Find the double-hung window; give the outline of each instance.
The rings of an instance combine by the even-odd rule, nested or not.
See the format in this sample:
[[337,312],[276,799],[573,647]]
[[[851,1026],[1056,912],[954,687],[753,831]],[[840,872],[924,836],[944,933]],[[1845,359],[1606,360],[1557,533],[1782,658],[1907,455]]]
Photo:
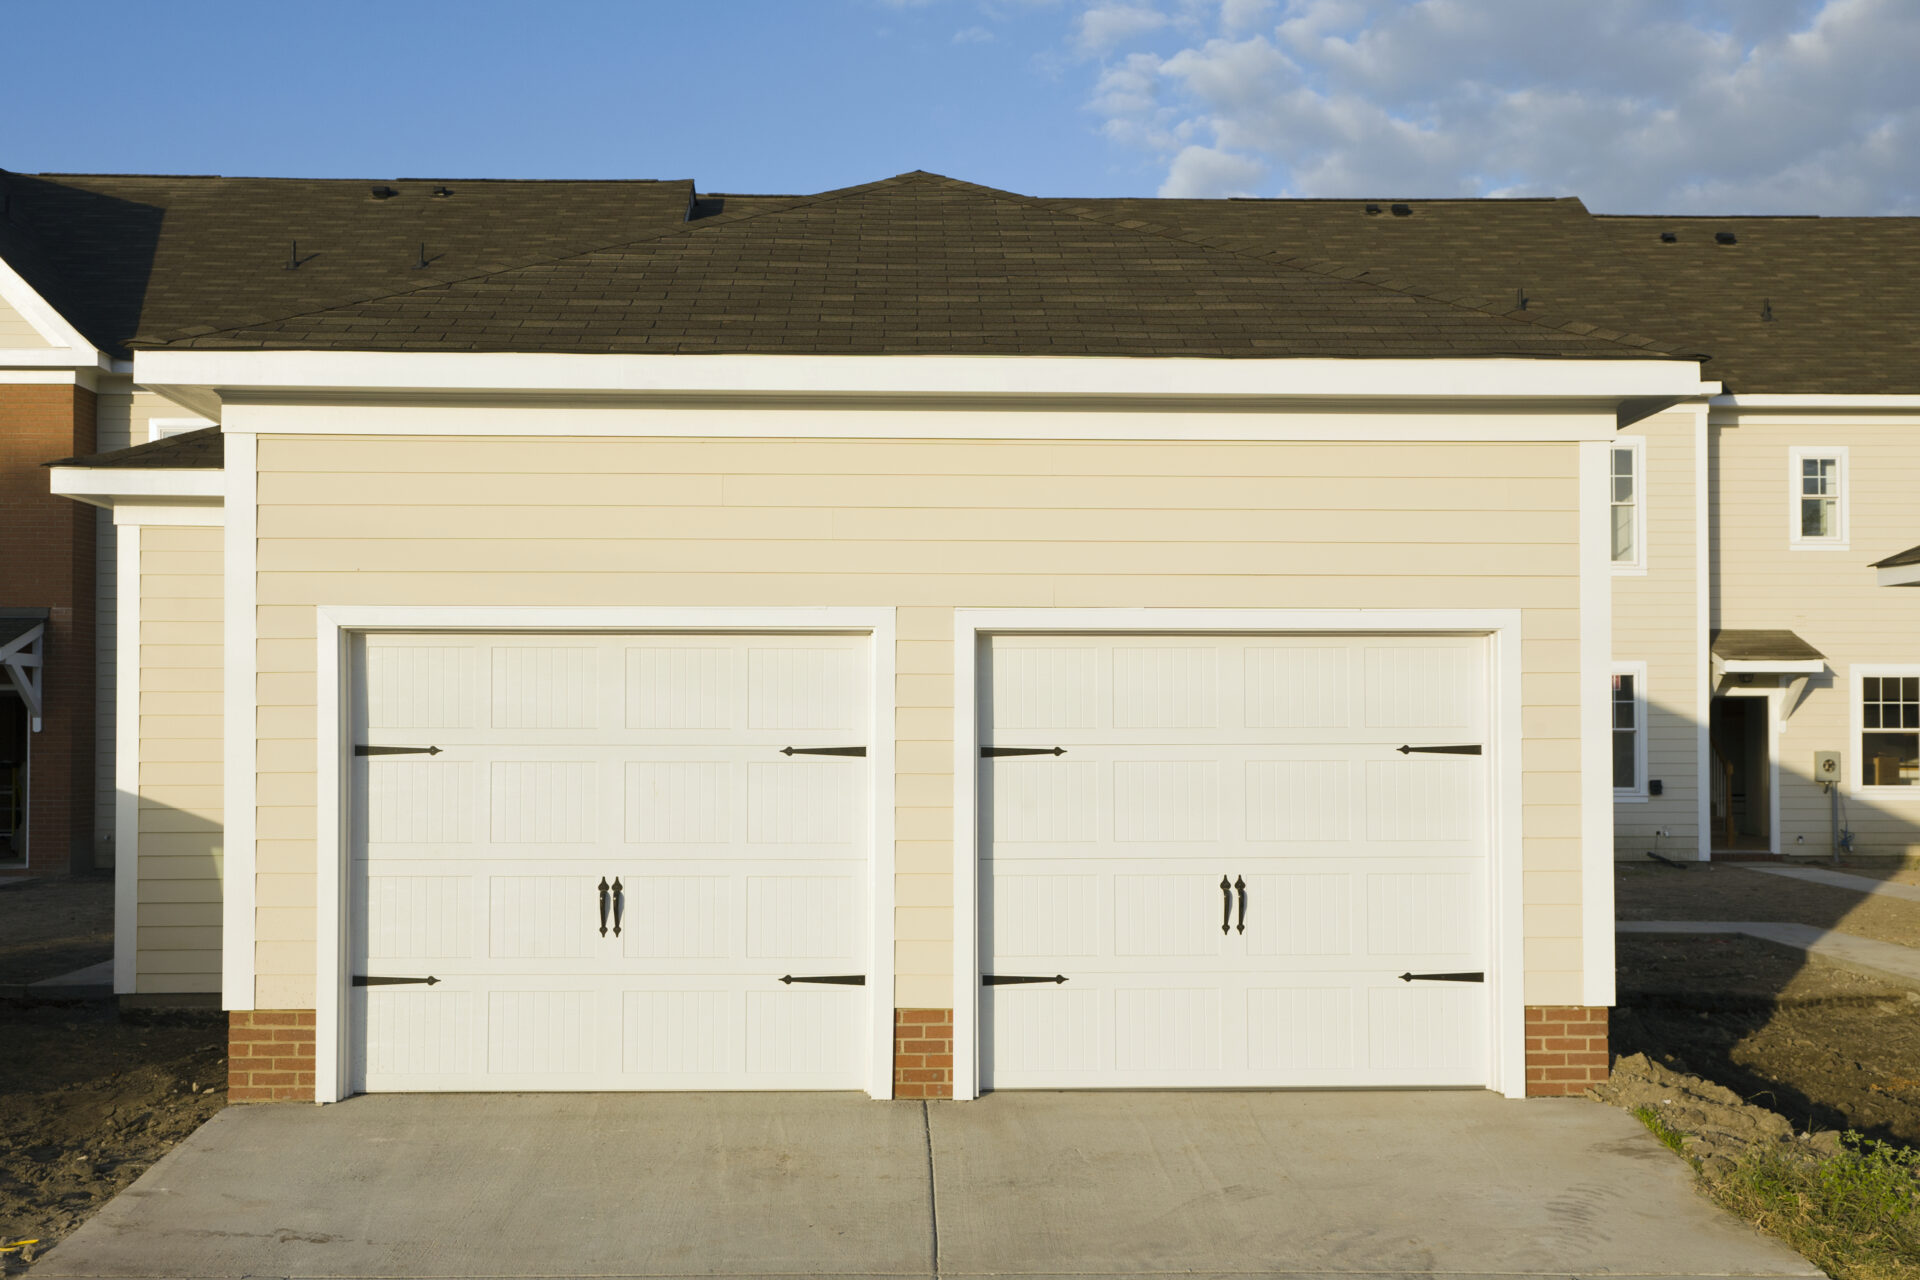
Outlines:
[[1848,545],[1848,459],[1845,447],[1805,447],[1790,449],[1789,495],[1790,547],[1800,550],[1846,550]]
[[1920,784],[1920,666],[1856,668],[1860,782],[1867,787],[1912,787]]
[[1612,730],[1612,776],[1616,799],[1644,799],[1647,794],[1647,740],[1646,663],[1615,663],[1612,669],[1611,722]]
[[1615,572],[1635,573],[1645,571],[1644,441],[1636,438],[1619,439],[1609,450],[1609,480],[1610,558]]

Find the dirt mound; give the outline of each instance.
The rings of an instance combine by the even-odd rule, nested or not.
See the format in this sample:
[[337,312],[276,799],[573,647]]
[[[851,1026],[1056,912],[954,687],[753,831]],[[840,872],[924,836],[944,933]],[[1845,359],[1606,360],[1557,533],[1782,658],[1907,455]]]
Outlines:
[[1840,1150],[1838,1133],[1796,1134],[1787,1120],[1775,1113],[1747,1103],[1730,1090],[1703,1079],[1666,1068],[1640,1053],[1616,1060],[1610,1081],[1587,1091],[1590,1097],[1628,1110],[1649,1109],[1670,1130],[1680,1135],[1685,1153],[1710,1174],[1727,1171],[1740,1156],[1756,1146],[1781,1145],[1829,1156]]

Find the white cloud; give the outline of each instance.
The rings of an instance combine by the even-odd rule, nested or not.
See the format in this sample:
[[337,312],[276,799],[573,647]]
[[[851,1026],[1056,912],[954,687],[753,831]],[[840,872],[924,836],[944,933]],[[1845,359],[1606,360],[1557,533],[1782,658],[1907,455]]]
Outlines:
[[1214,148],[1195,145],[1183,148],[1172,160],[1167,179],[1156,194],[1171,198],[1213,197],[1249,194],[1265,175],[1265,166],[1258,161]]
[[1167,16],[1147,5],[1121,3],[1102,3],[1089,8],[1082,13],[1078,22],[1077,43],[1082,51],[1091,54],[1102,54],[1127,41],[1168,25]]
[[992,32],[983,26],[972,26],[955,32],[951,41],[956,44],[984,43],[992,42],[995,38]]
[[1265,181],[1268,194],[1329,195],[1579,194],[1598,210],[1692,212],[1920,212],[1920,97],[1911,90],[1913,67],[1920,64],[1920,6],[1908,0],[1615,0],[1600,5],[1573,0],[1291,0],[1276,14],[1253,0],[1218,0],[1210,30],[1114,18],[1140,9],[1101,3],[1082,15],[1080,48],[1103,55],[1091,105],[1116,144],[1156,155],[1166,167],[1167,192],[1211,195]]

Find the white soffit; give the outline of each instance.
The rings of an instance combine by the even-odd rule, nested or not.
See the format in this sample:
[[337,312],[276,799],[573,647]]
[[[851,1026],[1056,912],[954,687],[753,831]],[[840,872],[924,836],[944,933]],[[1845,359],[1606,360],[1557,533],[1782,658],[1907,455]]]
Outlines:
[[1697,363],[1671,360],[1382,360],[881,356],[487,354],[153,350],[135,356],[138,382],[204,412],[210,403],[339,405],[344,401],[429,406],[452,399],[511,404],[524,416],[530,402],[700,408],[725,404],[804,408],[807,402],[862,400],[900,405],[1086,408],[1127,404],[1147,409],[1312,410],[1405,413],[1414,406],[1525,415],[1615,414],[1624,403],[1693,398],[1716,391],[1719,384],[1701,383]]

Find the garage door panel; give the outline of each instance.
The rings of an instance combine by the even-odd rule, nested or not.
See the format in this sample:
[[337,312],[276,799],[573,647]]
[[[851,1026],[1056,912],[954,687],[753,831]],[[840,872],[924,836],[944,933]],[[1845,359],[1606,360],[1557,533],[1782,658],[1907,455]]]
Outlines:
[[[868,640],[860,636],[554,635],[370,636],[359,642],[357,741],[440,754],[355,757],[352,939],[357,973],[436,984],[354,987],[359,1087],[379,1089],[851,1088],[861,1081],[865,990],[780,984],[781,976],[856,975],[867,970],[869,764],[859,757],[812,757],[809,749],[866,747]],[[602,933],[601,883],[610,907]]]
[[989,758],[982,762],[983,868],[989,888],[981,919],[989,974],[1065,977],[1065,983],[985,987],[987,1084],[1000,1087],[1480,1084],[1487,1055],[1484,983],[1401,982],[1401,973],[1483,973],[1487,956],[1486,756],[1400,752],[1401,746],[1486,746],[1482,640],[1445,637],[1021,637],[992,640],[982,740],[991,747],[1064,747],[1064,754]]

